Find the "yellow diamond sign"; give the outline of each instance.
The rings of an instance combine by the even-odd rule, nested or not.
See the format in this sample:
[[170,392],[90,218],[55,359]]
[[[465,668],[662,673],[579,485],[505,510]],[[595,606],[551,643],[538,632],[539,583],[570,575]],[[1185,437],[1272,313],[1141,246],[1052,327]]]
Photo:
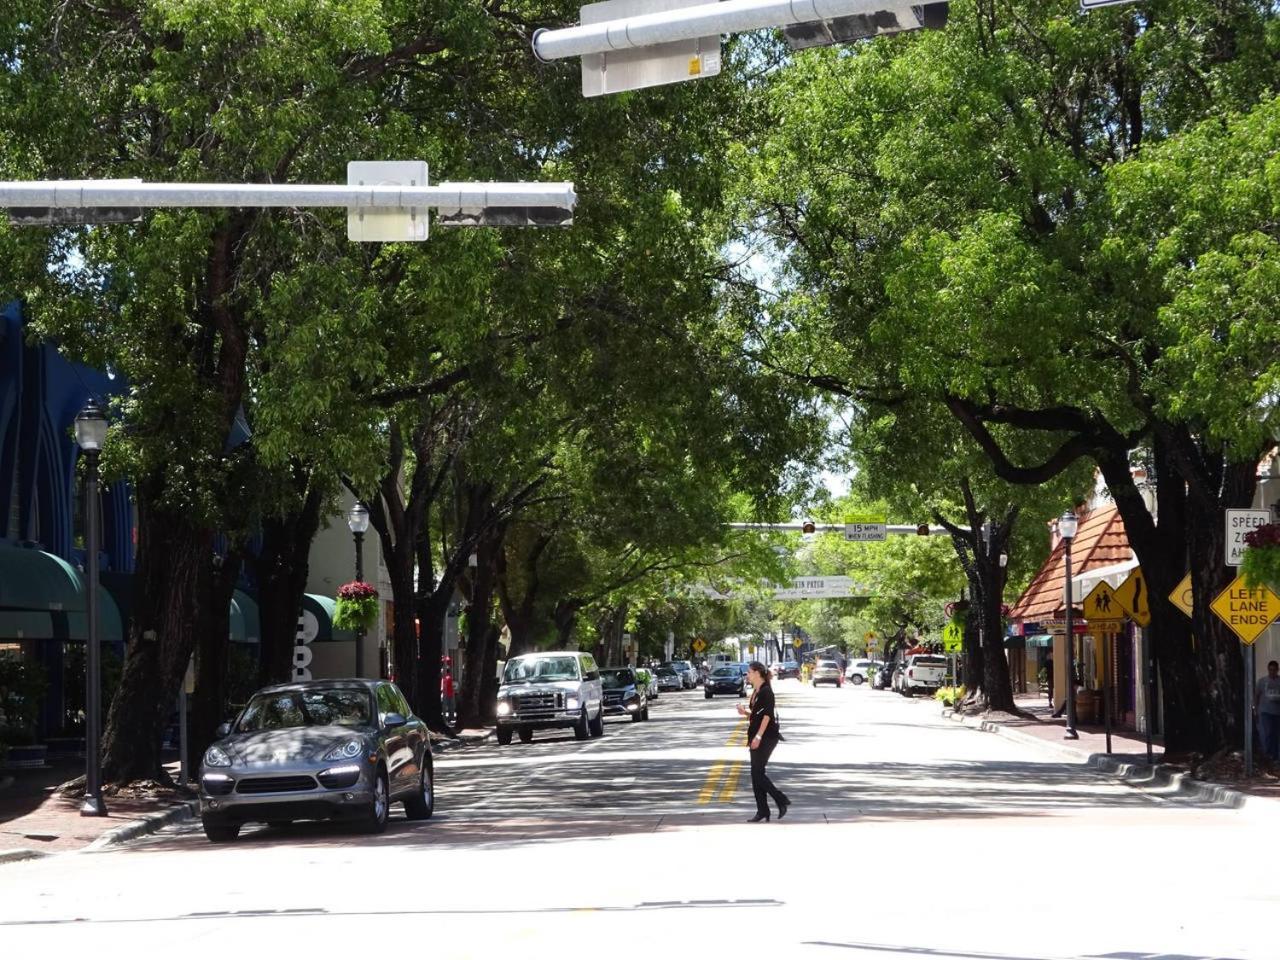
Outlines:
[[1091,591],[1084,600],[1083,607],[1085,619],[1090,622],[1105,621],[1119,621],[1124,619],[1126,614],[1115,596],[1115,590],[1105,581],[1100,581]]
[[1213,600],[1210,606],[1214,613],[1233,630],[1243,643],[1252,644],[1280,614],[1280,597],[1265,586],[1249,591],[1242,577],[1237,578]]
[[1170,602],[1188,617],[1193,616],[1194,602],[1191,575],[1189,571],[1169,595]]
[[693,648],[696,653],[702,653],[706,648],[706,642],[701,638],[696,638],[692,644]]
[[1135,568],[1115,592],[1115,597],[1129,618],[1141,626],[1148,626],[1151,619],[1147,587],[1141,568]]

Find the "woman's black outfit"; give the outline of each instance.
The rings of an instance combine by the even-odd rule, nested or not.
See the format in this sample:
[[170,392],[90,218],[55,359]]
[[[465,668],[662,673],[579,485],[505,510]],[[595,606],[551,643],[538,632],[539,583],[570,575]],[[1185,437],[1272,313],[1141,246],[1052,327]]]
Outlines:
[[[758,817],[767,818],[771,815],[766,798],[771,797],[778,806],[780,818],[784,814],[791,801],[772,783],[766,772],[766,766],[774,749],[781,738],[776,715],[774,696],[770,685],[767,681],[753,694],[748,729],[748,743],[751,761],[751,776]],[[769,722],[758,747],[750,750],[750,745],[759,731],[763,720],[767,715]]]

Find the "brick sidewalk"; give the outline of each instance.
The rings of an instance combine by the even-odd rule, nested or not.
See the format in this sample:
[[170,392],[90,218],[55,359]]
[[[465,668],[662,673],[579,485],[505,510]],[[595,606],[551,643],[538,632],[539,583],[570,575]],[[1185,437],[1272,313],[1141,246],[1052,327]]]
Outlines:
[[[0,776],[0,782],[11,776],[13,781],[0,790],[0,852],[19,849],[30,849],[45,853],[63,852],[88,846],[107,831],[177,805],[177,801],[107,797],[108,816],[99,818],[79,816],[80,800],[59,797],[53,793],[57,786],[83,773],[83,760],[59,760],[40,770],[16,771]],[[482,743],[492,735],[492,728],[460,730],[456,741],[432,735],[432,744],[434,752],[441,753],[457,747]],[[176,781],[178,774],[176,761],[165,766]]]
[[[1054,718],[1044,696],[1026,694],[1015,696],[1019,708],[1034,715],[1035,719],[1027,719],[1005,714],[993,715],[989,719],[1006,729],[1037,738],[1058,751],[1085,760],[1094,755],[1106,755],[1106,737],[1103,725],[1077,725],[1078,740],[1065,739],[1066,717]],[[1111,756],[1122,761],[1141,764],[1147,764],[1146,736],[1133,730],[1113,727]],[[1253,781],[1227,783],[1228,787],[1252,796],[1280,799],[1280,778],[1265,772],[1258,772]],[[1163,764],[1164,749],[1161,737],[1154,736],[1152,754],[1155,765]],[[1174,769],[1186,770],[1186,766],[1174,765]]]

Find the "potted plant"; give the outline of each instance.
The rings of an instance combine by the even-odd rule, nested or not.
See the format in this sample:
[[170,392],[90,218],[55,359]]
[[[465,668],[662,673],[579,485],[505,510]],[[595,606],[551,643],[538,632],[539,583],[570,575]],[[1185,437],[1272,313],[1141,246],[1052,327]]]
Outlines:
[[1280,523],[1268,523],[1255,528],[1243,536],[1246,545],[1241,564],[1241,574],[1244,578],[1246,586],[1251,590],[1264,586],[1280,594]]
[[352,581],[342,586],[338,592],[333,622],[335,627],[342,629],[367,631],[378,622],[378,592],[371,584],[361,581]]

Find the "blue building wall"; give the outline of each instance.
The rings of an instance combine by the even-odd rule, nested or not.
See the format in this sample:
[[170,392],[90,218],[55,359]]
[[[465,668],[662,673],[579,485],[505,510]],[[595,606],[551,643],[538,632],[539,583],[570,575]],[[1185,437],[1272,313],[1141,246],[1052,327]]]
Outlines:
[[[9,538],[38,544],[43,549],[76,564],[83,561],[82,551],[74,548],[77,446],[71,431],[75,417],[91,396],[101,403],[125,389],[123,381],[81,364],[68,362],[50,342],[27,343],[21,303],[13,302],[0,309],[0,506]],[[103,535],[100,563],[105,571],[132,572],[134,557],[132,508],[128,483],[122,480],[103,489]],[[6,525],[16,492],[17,504],[16,528]]]

